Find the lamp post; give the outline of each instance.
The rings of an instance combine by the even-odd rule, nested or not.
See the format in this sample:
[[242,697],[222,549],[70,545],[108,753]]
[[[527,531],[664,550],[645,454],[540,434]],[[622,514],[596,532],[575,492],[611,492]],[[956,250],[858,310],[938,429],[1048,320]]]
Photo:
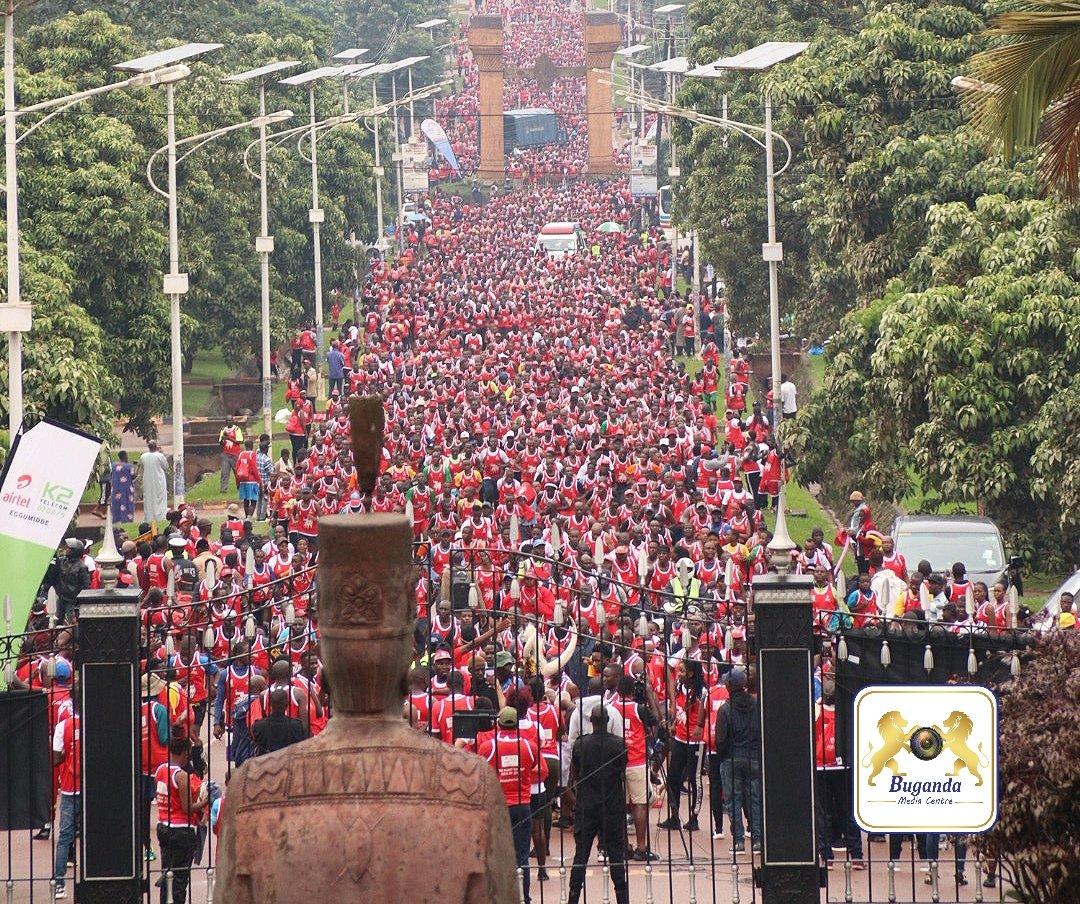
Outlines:
[[[771,95],[766,90],[764,127],[740,122],[725,117],[714,117],[670,104],[648,96],[643,91],[634,98],[651,109],[694,122],[736,131],[754,141],[766,151],[766,198],[768,225],[768,241],[762,245],[763,260],[769,265],[770,287],[771,365],[773,389],[773,424],[777,437],[783,415],[780,397],[780,345],[778,279],[778,265],[783,256],[782,242],[777,241],[775,215],[775,178],[790,165],[792,154],[790,145],[784,137],[773,132]],[[767,42],[740,54],[688,70],[686,76],[713,78],[722,77],[726,71],[762,72],[805,51],[809,45],[804,42]],[[786,525],[786,497],[785,482],[781,479],[777,504],[777,514],[774,536],[768,547],[783,558],[795,548]],[[779,139],[788,150],[788,162],[777,172],[774,165],[773,142]]]
[[[357,60],[362,56],[368,52],[368,48],[351,48],[332,55],[333,59],[342,61],[347,64],[357,64]],[[343,76],[343,112],[348,115],[350,111],[350,104],[348,78]],[[364,68],[369,68],[371,64],[367,64]],[[342,75],[347,75],[343,71]]]
[[[270,256],[274,250],[274,237],[269,233],[268,211],[266,122],[259,124],[259,143],[260,155],[258,179],[260,192],[260,231],[255,240],[255,248],[260,257],[261,283],[261,363],[263,431],[272,436],[272,410],[270,307]],[[259,93],[259,118],[266,117],[266,87],[271,75],[302,65],[297,61],[281,61],[224,78],[225,83],[239,84],[257,80]]]
[[[46,121],[74,105],[97,96],[122,89],[166,84],[181,80],[189,74],[187,67],[162,63],[121,81],[42,102],[19,110],[15,103],[14,19],[15,0],[8,0],[5,12],[4,65],[4,111],[6,218],[7,296],[4,304],[0,305],[0,331],[8,333],[9,441],[13,442],[24,418],[22,371],[22,333],[31,331],[32,323],[31,305],[21,303],[21,258],[18,201],[17,145]],[[47,114],[19,136],[18,131],[19,117],[40,113]]]
[[[159,193],[165,195],[168,201],[168,216],[170,268],[163,281],[163,288],[170,301],[171,394],[171,408],[173,439],[173,491],[175,504],[183,503],[185,495],[181,344],[180,329],[180,299],[188,290],[188,275],[179,271],[178,219],[176,197],[176,171],[175,85],[169,82],[166,87],[166,122],[168,143],[163,150],[168,150],[168,193],[162,192],[154,186]],[[189,43],[175,48],[124,62],[115,66],[116,70],[140,73],[165,65],[193,59],[223,47],[218,43]]]
[[[781,398],[781,372],[778,267],[783,258],[783,245],[776,237],[774,140],[771,92],[767,87],[764,93],[764,132],[763,137],[766,160],[766,192],[768,241],[762,245],[762,256],[769,269],[771,378],[773,399],[773,426],[780,453],[779,433],[783,417],[783,408]],[[804,42],[766,42],[732,57],[718,59],[709,67],[718,74],[727,71],[764,72],[781,62],[792,59],[805,51],[810,44]],[[786,482],[781,476],[777,506],[777,514],[773,540],[769,544],[770,549],[781,556],[787,556],[795,547],[786,526]],[[691,70],[690,74],[702,74],[697,70]],[[790,164],[790,144],[788,148]]]
[[[322,355],[325,341],[324,332],[321,239],[321,226],[325,219],[325,212],[320,206],[318,172],[317,137],[318,121],[316,111],[315,90],[317,81],[343,75],[342,70],[354,67],[325,66],[281,80],[281,84],[288,86],[302,86],[307,88],[308,94],[309,122],[308,133],[311,147],[310,152],[312,205],[309,211],[309,221],[312,225],[314,281],[314,306],[316,341],[316,396],[319,401],[323,401],[323,382],[321,378]],[[359,64],[358,69],[367,68]]]

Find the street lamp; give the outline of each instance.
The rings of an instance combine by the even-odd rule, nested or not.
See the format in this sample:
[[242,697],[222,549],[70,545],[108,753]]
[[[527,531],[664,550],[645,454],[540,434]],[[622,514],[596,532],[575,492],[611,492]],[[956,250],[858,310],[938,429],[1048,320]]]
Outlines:
[[[316,394],[318,399],[322,400],[322,382],[320,376],[324,343],[323,322],[323,298],[321,244],[321,225],[325,220],[325,211],[320,207],[318,175],[317,141],[316,134],[318,123],[316,114],[315,93],[316,84],[323,79],[343,76],[343,70],[355,67],[325,66],[282,79],[280,83],[289,87],[300,86],[306,87],[308,92],[311,177],[312,189],[312,205],[309,214],[313,237],[314,285],[314,305],[316,340]],[[362,69],[367,68],[361,64],[355,68]]]
[[[7,298],[0,308],[0,332],[8,333],[9,441],[13,442],[24,418],[22,371],[22,334],[32,329],[32,310],[30,305],[21,303],[21,257],[18,200],[17,145],[45,122],[74,105],[97,96],[122,89],[167,84],[181,80],[190,73],[186,66],[163,63],[124,80],[18,109],[15,102],[14,26],[14,7],[9,5],[5,14],[4,74],[5,90],[4,116],[5,152]],[[19,136],[18,131],[18,117],[40,113],[47,114]]]
[[[173,439],[173,482],[174,503],[182,503],[185,495],[184,456],[180,322],[180,299],[188,290],[188,274],[179,272],[178,218],[176,200],[176,172],[175,83],[166,83],[166,118],[168,145],[168,209],[170,268],[163,281],[164,292],[170,299],[171,391],[171,408]],[[180,46],[117,64],[114,69],[140,74],[162,66],[171,65],[194,59],[224,46],[219,43],[187,43]]]
[[[675,76],[684,75],[691,68],[688,59],[684,56],[670,56],[674,48],[674,38],[668,33],[666,42],[669,48],[667,59],[649,66],[648,69],[667,76],[667,101],[673,104],[675,96]],[[674,197],[675,181],[681,174],[678,163],[673,124],[674,117],[670,117],[669,129],[670,163],[668,169],[670,196]],[[672,248],[670,270],[670,278],[673,292],[676,284],[679,232],[678,227],[673,221],[674,237]],[[695,355],[700,351],[700,299],[695,285],[694,289]],[[695,255],[695,276],[698,272],[697,259]],[[658,144],[660,139],[660,129],[658,125]],[[668,5],[681,8],[679,4]]]
[[413,56],[388,65],[387,73],[391,75],[392,106],[393,110],[392,118],[395,150],[392,158],[395,163],[396,190],[396,234],[400,251],[404,249],[403,194],[403,159],[398,121],[397,71],[406,70],[408,77],[408,95],[410,110],[410,138],[413,133],[415,125],[415,115],[412,85],[412,66],[421,61],[425,60],[428,56]]
[[[261,359],[263,431],[272,436],[272,409],[270,310],[270,256],[274,249],[274,237],[269,233],[268,210],[266,124],[259,124],[260,164],[258,178],[260,189],[260,231],[255,240],[255,248],[260,257],[261,281]],[[300,61],[280,61],[224,78],[225,83],[241,84],[257,80],[259,95],[259,117],[266,117],[266,87],[270,76],[301,65]]]
[[[630,90],[627,95],[628,99],[633,93],[635,86],[634,67],[631,59],[639,53],[649,50],[648,44],[631,44],[627,47],[619,48],[614,51],[614,56],[621,57],[626,61],[630,80]],[[632,131],[636,138],[639,133],[644,134],[644,110],[643,106],[635,117],[637,124]],[[642,91],[644,91],[644,79],[642,79]]]
[[[783,258],[783,248],[776,235],[775,184],[771,91],[767,87],[764,93],[764,125],[763,136],[766,159],[766,179],[768,240],[762,247],[762,254],[769,267],[770,333],[774,431],[779,444],[779,432],[782,422],[779,307],[778,286],[778,264]],[[766,42],[734,56],[719,59],[707,66],[691,70],[686,74],[701,77],[720,77],[725,71],[754,72],[765,72],[781,62],[792,59],[805,51],[810,44],[803,42]],[[787,555],[795,546],[788,533],[785,510],[785,481],[781,478],[780,482],[774,537],[769,546],[776,554]],[[788,144],[789,164],[791,152]]]
[[435,29],[448,23],[448,20],[441,18],[433,18],[417,24],[414,27],[419,30],[423,30],[427,31],[431,40],[434,44],[434,33]]
[[355,63],[360,57],[369,52],[368,48],[350,48],[332,55],[334,59],[342,61],[346,63]]

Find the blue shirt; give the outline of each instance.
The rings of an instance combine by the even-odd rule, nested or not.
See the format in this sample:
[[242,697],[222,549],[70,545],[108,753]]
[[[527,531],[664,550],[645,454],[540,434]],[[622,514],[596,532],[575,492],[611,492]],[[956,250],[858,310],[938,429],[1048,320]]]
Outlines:
[[331,348],[327,355],[327,359],[329,367],[329,378],[336,380],[344,378],[344,357],[338,349]]

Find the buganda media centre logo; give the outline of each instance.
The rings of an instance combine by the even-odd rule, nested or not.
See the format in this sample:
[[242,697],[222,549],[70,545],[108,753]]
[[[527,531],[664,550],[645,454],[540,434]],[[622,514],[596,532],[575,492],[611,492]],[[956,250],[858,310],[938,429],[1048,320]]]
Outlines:
[[856,763],[854,773],[856,819],[869,832],[931,831],[936,832],[978,832],[990,827],[996,818],[996,758],[997,710],[995,697],[983,687],[867,687],[855,700]]

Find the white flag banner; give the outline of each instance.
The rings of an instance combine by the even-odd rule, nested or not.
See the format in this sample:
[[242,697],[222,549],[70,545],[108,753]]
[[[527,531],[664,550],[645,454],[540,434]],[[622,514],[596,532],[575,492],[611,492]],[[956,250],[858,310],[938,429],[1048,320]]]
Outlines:
[[11,596],[13,617],[12,629],[16,634],[22,632],[40,582],[77,509],[102,445],[101,440],[67,425],[46,419],[19,436],[7,459],[0,491],[0,596]]

